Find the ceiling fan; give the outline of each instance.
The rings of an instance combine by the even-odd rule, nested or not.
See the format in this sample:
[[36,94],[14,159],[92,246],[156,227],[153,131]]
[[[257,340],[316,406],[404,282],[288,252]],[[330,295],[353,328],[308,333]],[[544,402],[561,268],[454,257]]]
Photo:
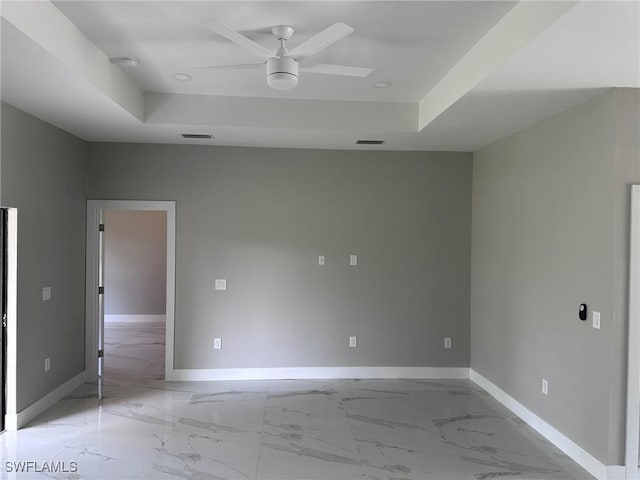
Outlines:
[[216,21],[206,22],[208,28],[260,57],[265,58],[262,63],[248,64],[215,65],[196,68],[256,68],[266,65],[267,83],[270,87],[279,90],[288,90],[296,87],[298,83],[298,75],[299,71],[355,77],[367,77],[373,69],[359,67],[329,64],[299,64],[315,54],[352,33],[355,29],[343,23],[335,23],[291,50],[287,49],[286,43],[294,33],[294,29],[287,25],[280,25],[272,27],[272,33],[279,42],[279,48],[274,52],[269,50],[228,26]]

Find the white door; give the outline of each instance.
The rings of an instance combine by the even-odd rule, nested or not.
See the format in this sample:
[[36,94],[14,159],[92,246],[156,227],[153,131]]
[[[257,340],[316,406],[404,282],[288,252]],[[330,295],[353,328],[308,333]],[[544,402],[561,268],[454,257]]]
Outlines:
[[[104,279],[105,239],[104,210],[99,210],[98,257],[99,257],[98,264],[98,351],[97,353],[98,357],[97,361],[98,369],[98,379],[101,380],[104,373],[104,326],[105,304]],[[102,398],[101,389],[99,389],[99,397]],[[98,386],[101,387],[101,381]]]

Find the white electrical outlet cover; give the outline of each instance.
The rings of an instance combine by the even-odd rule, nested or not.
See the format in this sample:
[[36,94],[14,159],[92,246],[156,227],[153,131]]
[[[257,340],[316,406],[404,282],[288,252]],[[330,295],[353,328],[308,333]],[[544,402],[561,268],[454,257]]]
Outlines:
[[601,318],[600,312],[595,311],[594,310],[592,314],[593,324],[593,328],[598,329],[600,329],[601,325],[600,320],[600,316]]
[[445,337],[444,340],[444,347],[445,349],[449,349],[453,346],[452,345],[451,337]]
[[350,348],[354,348],[357,347],[357,337],[355,336],[350,336],[349,339],[349,346]]
[[350,256],[350,266],[357,266],[358,262],[358,256],[354,254],[353,254],[351,255]]
[[318,264],[321,265],[325,265],[325,256],[319,256],[318,259]]
[[49,286],[45,287],[43,287],[42,292],[42,301],[49,301],[51,298],[51,287]]
[[214,349],[221,349],[221,338],[214,338]]
[[216,279],[215,282],[215,290],[221,291],[226,290],[227,286],[226,281],[226,279]]

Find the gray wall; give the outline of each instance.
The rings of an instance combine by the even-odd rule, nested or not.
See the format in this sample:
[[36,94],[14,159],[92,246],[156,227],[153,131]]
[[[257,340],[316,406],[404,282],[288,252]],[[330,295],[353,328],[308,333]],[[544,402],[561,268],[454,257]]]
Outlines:
[[614,121],[616,128],[615,163],[614,170],[614,193],[613,265],[613,290],[612,294],[614,326],[613,334],[612,367],[609,443],[609,459],[617,459],[616,463],[623,463],[625,424],[627,347],[629,255],[630,249],[630,188],[632,184],[640,184],[640,89],[615,89],[616,111]]
[[105,311],[106,315],[123,314],[166,314],[166,211],[138,211],[106,210],[105,215]]
[[[626,280],[624,263],[628,261],[628,247],[624,240],[628,234],[628,183],[639,180],[637,137],[637,110],[620,111],[620,95],[634,95],[637,109],[637,93],[610,91],[570,110],[542,122],[474,154],[473,191],[471,294],[471,367],[476,370],[606,464],[622,464],[624,421],[624,370],[626,350]],[[631,146],[622,159],[618,152],[619,136],[623,130]],[[590,311],[587,323],[577,319],[577,307],[582,302],[587,303]],[[591,328],[591,313],[594,309],[601,312],[602,330]],[[541,378],[549,380],[549,396],[541,395]],[[627,122],[635,115],[636,122],[620,126],[619,115]]]
[[[469,362],[469,307],[471,154],[450,153],[366,152],[261,149],[129,144],[90,144],[90,198],[177,200],[177,274],[175,345],[175,368],[198,368],[308,366],[467,366]],[[228,291],[214,292],[214,279],[227,278]],[[453,336],[453,350],[443,350],[443,336]],[[359,266],[349,268],[348,259],[351,253],[359,254]],[[348,349],[348,335],[358,335],[358,348]],[[213,337],[223,338],[223,350],[213,351]],[[318,255],[326,255],[326,266],[317,266]]]
[[[87,183],[87,148],[84,142],[3,102],[1,108],[2,143],[1,148],[2,178],[1,205],[18,208],[18,247],[17,404],[19,412],[83,370],[84,359],[85,221]],[[42,302],[43,286],[52,286],[52,300]],[[44,373],[44,357],[51,357],[51,371]]]

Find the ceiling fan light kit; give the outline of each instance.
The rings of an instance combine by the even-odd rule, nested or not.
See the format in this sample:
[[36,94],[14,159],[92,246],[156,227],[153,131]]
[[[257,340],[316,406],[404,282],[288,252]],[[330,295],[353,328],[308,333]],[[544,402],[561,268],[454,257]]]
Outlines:
[[272,88],[283,91],[292,89],[296,87],[298,83],[298,71],[299,73],[298,63],[294,58],[286,57],[274,58],[276,57],[267,59],[267,84]]
[[279,25],[272,27],[272,33],[279,43],[278,48],[274,53],[228,26],[216,21],[211,21],[206,24],[211,30],[264,59],[264,62],[255,64],[217,65],[195,68],[257,68],[266,66],[267,86],[282,91],[293,89],[298,85],[299,71],[306,71],[312,73],[356,77],[367,77],[373,69],[368,68],[329,64],[316,64],[299,66],[301,62],[349,35],[355,30],[351,27],[343,23],[335,23],[302,43],[289,52],[286,43],[295,31],[290,25]]

